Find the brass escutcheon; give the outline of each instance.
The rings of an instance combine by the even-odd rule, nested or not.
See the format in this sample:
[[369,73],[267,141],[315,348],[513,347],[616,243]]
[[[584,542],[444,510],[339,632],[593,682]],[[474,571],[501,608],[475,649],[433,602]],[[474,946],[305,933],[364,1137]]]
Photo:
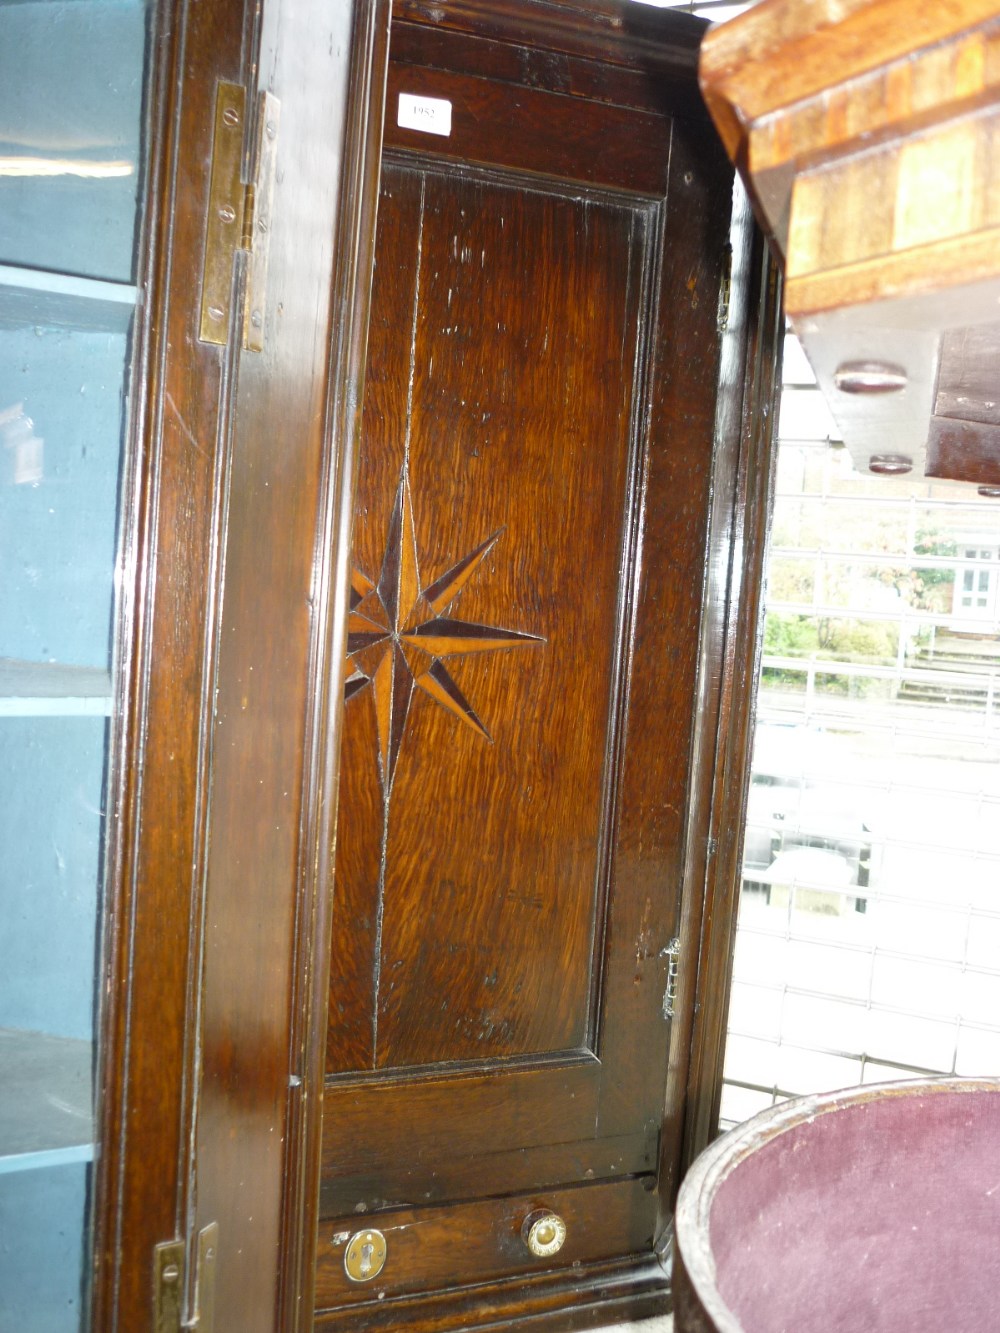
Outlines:
[[355,1282],[364,1282],[372,1280],[382,1271],[386,1260],[387,1244],[384,1234],[377,1229],[366,1229],[353,1234],[348,1241],[344,1262],[345,1270],[349,1279]]

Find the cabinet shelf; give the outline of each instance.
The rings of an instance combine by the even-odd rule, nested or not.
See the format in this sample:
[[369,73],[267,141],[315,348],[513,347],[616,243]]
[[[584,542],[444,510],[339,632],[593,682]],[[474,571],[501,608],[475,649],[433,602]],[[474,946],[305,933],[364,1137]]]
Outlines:
[[127,331],[138,293],[137,288],[129,284],[88,278],[45,270],[0,264],[0,327],[19,327],[36,325],[77,330],[122,333]]
[[0,1174],[87,1161],[93,1158],[92,1070],[92,1046],[87,1041],[0,1027],[0,1066],[5,1072],[0,1084]]
[[0,717],[61,716],[110,716],[112,696],[110,674],[102,668],[22,661],[18,659],[0,658]]

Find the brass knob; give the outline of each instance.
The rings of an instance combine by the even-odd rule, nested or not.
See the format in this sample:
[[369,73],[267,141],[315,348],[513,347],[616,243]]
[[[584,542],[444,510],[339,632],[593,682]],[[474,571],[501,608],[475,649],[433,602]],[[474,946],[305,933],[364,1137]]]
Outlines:
[[532,1213],[526,1218],[522,1227],[522,1236],[529,1251],[536,1257],[548,1257],[558,1252],[566,1241],[567,1231],[566,1225],[562,1218],[550,1211],[538,1211]]
[[349,1279],[355,1282],[364,1282],[372,1280],[382,1271],[386,1260],[387,1244],[383,1233],[374,1228],[355,1232],[348,1241],[344,1262],[345,1270]]

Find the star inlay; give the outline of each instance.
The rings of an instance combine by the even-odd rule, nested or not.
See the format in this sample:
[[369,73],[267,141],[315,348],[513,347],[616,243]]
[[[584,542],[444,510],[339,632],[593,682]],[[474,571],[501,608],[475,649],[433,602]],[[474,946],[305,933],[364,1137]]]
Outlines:
[[539,636],[455,619],[443,615],[502,535],[501,528],[429,586],[421,589],[410,490],[404,469],[391,516],[382,567],[376,583],[356,569],[352,571],[351,610],[348,626],[346,700],[371,686],[377,721],[379,762],[383,793],[388,797],[415,686],[451,714],[489,742],[493,739],[446,667],[443,658],[545,642]]

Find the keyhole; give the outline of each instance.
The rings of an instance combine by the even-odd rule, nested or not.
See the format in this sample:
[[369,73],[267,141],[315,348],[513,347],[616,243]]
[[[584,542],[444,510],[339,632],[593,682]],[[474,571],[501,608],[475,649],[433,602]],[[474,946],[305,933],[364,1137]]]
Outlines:
[[365,1282],[374,1279],[382,1270],[385,1264],[387,1247],[385,1236],[376,1229],[367,1229],[356,1233],[349,1239],[344,1259],[345,1269],[348,1277],[354,1282]]

